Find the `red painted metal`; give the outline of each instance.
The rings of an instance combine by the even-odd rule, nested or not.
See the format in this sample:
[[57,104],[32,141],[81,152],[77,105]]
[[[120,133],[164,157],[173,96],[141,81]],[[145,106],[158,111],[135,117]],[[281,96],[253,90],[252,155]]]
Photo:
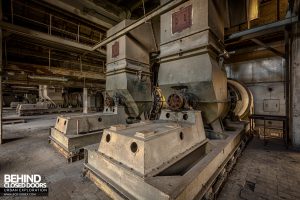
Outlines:
[[118,56],[119,54],[119,42],[118,41],[116,42],[112,45],[112,58],[114,58]]
[[188,7],[182,8],[178,11],[172,14],[172,33],[180,32],[192,26],[192,5],[189,5]]

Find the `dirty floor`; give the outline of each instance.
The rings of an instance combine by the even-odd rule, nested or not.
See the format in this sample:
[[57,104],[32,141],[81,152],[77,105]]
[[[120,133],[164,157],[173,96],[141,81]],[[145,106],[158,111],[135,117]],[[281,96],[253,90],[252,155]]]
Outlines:
[[[57,115],[53,114],[41,116],[26,117],[27,123],[4,126],[4,134],[5,144],[0,146],[0,186],[3,186],[3,174],[41,174],[45,179],[49,188],[49,197],[31,197],[13,198],[16,199],[41,199],[66,200],[70,199],[79,200],[110,199],[90,181],[82,177],[83,160],[68,164],[65,158],[53,149],[48,142],[49,127],[54,125]],[[271,200],[276,199],[288,200],[300,199],[300,153],[289,150],[286,150],[282,142],[276,140],[268,142],[267,146],[264,146],[262,141],[254,138],[249,144],[233,170],[218,197],[219,200],[236,200],[240,199]],[[5,116],[14,116],[8,111],[6,111]],[[0,199],[14,199],[10,197],[1,197]]]
[[266,146],[263,145],[263,141],[254,137],[245,150],[231,173],[218,198],[218,200],[240,200],[238,199],[247,200],[296,200],[300,199],[300,152],[289,150],[287,150],[282,140],[275,139],[269,140]]
[[[82,177],[83,160],[68,164],[65,158],[56,151],[53,148],[48,142],[49,128],[55,124],[57,114],[49,115],[26,117],[27,123],[10,125],[4,125],[4,135],[5,143],[0,146],[0,188],[3,184],[3,174],[39,174],[44,177],[49,189],[49,197],[25,197],[13,198],[16,199],[40,199],[63,200],[73,199],[76,200],[83,200],[110,199],[92,183],[87,179]],[[0,199],[14,199],[11,197],[0,197]],[[11,117],[14,115],[5,114]]]

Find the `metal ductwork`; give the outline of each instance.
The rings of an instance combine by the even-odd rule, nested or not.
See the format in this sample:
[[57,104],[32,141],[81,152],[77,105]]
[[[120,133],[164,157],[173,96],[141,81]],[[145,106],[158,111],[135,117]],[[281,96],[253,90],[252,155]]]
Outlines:
[[[150,63],[149,52],[156,51],[155,46],[155,42],[153,37],[151,24],[146,23],[141,26],[133,30],[127,34],[111,42],[107,46],[107,55],[106,88],[106,94],[117,102],[115,103],[124,105],[128,116],[133,118],[140,117],[144,111],[149,111],[152,103],[151,92],[150,67]],[[107,32],[107,36],[109,37],[133,23],[133,20],[124,20]]]
[[[243,103],[239,104],[239,98],[235,98],[228,110],[227,85],[227,80],[220,55],[223,51],[223,13],[225,1],[211,0],[190,0],[161,15],[161,21],[160,68],[158,74],[158,85],[161,90],[156,90],[156,97],[160,99],[166,99],[168,104],[167,108],[161,110],[159,120],[147,121],[129,125],[116,125],[104,130],[99,147],[91,146],[86,148],[85,169],[85,175],[110,196],[115,199],[202,199],[202,197],[213,197],[225,174],[243,146],[242,142],[247,122],[227,120],[225,129],[221,121],[225,113],[230,110],[241,117],[245,111],[242,105],[246,104],[242,88],[236,87],[235,94],[240,94]],[[142,66],[134,65],[128,62],[133,50],[135,55],[143,58],[143,51],[138,48],[118,48],[124,58],[118,65],[111,62],[108,66],[110,73],[115,73],[108,79],[107,86],[114,87],[111,91],[118,93],[123,86],[123,91],[135,100],[137,107],[140,102],[138,95],[146,93],[139,90],[139,85],[133,84],[135,91],[125,84],[135,78],[126,74],[129,67],[145,71]],[[128,36],[111,43],[108,47],[108,53],[115,53],[114,46],[132,43]],[[155,104],[155,113],[163,106],[161,103]],[[212,129],[205,129],[203,117]],[[119,69],[120,76],[116,73]],[[123,78],[127,82],[122,82]],[[122,85],[118,85],[120,80]]]
[[[161,63],[158,78],[158,83],[165,98],[168,99],[173,95],[182,96],[182,99],[186,99],[184,107],[202,111],[204,119],[207,123],[212,123],[221,116],[227,101],[227,81],[225,72],[218,56],[223,50],[224,27],[222,17],[223,19],[224,2],[208,0],[193,0],[185,3],[173,10],[161,16],[161,34],[160,59]],[[173,106],[169,104],[169,109]]]

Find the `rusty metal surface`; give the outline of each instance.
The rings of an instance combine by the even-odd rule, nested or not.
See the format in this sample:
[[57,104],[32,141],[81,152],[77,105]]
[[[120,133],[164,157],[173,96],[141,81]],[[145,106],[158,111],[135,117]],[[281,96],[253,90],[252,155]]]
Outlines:
[[112,46],[112,57],[114,58],[118,56],[119,54],[119,43],[117,40]]
[[192,26],[192,5],[190,5],[184,8],[180,8],[182,9],[172,14],[172,32],[173,34],[177,32],[181,32],[183,30],[188,28]]
[[[155,42],[153,37],[150,23],[147,23],[130,32],[130,35],[125,35],[112,42],[107,45],[107,55],[106,88],[106,93],[114,99],[115,103],[126,107],[126,113],[131,117],[136,118],[140,118],[144,112],[150,112],[152,101],[151,93],[150,64],[149,54],[155,47]],[[133,23],[133,20],[125,20],[112,28],[107,32],[108,36],[112,35],[127,26]],[[114,49],[118,46],[115,44],[119,44],[118,53]]]
[[176,94],[172,94],[169,96],[167,101],[170,109],[176,111],[174,110],[178,110],[182,109],[185,103],[185,99],[182,95]]
[[[204,119],[207,123],[211,123],[221,116],[224,110],[225,102],[227,102],[227,90],[226,75],[218,61],[215,52],[221,51],[220,43],[223,39],[223,30],[224,26],[221,19],[223,15],[222,11],[223,3],[215,1],[201,0],[190,0],[167,13],[161,16],[161,47],[160,60],[161,62],[158,77],[158,83],[166,100],[174,93],[181,93],[192,98],[190,106],[197,110],[202,110]],[[188,16],[192,11],[192,22],[190,28],[185,28],[190,25]],[[181,21],[176,24],[174,20],[177,17],[181,17]],[[171,29],[181,31],[173,33]],[[174,105],[174,101],[171,101],[172,106],[170,108]],[[186,15],[186,19],[184,23],[184,15]]]

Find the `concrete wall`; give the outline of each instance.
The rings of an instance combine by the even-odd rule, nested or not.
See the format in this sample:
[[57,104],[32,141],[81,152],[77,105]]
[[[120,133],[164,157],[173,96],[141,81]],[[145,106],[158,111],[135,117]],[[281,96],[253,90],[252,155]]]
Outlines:
[[[279,57],[272,57],[244,62],[230,64],[226,66],[227,76],[231,78],[239,80],[245,83],[252,92],[254,97],[254,109],[255,114],[278,115],[286,116],[286,111],[285,84],[285,64],[283,59]],[[280,126],[282,123],[274,122],[268,122],[269,125],[276,126]],[[257,125],[261,124],[261,121],[257,121]]]

